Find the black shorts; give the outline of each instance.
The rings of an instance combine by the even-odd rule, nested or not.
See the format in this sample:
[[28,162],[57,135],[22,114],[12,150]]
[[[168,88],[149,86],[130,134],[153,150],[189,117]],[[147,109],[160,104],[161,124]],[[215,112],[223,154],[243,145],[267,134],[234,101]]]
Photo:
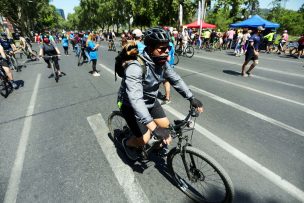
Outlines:
[[258,60],[258,56],[257,55],[249,56],[245,55],[245,61],[248,62],[251,60],[256,61],[254,60]]
[[[132,107],[126,105],[122,105],[121,110],[122,114],[123,114],[126,121],[134,136],[135,135],[137,137],[142,137],[148,130],[148,128],[143,124],[137,121],[134,111]],[[157,99],[153,107],[149,109],[148,108],[149,112],[153,119],[156,119],[165,118],[166,116],[158,100]]]
[[273,42],[272,41],[268,41],[267,44],[267,46],[273,45]]
[[0,65],[2,66],[9,67],[9,65],[7,61],[7,60],[0,59]]
[[302,51],[304,49],[304,45],[299,45],[298,47],[298,51]]

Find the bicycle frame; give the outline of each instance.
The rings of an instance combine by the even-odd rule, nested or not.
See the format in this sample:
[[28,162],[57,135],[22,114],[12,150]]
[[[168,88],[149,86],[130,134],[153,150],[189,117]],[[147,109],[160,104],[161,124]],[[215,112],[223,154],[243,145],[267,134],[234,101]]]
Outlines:
[[[169,127],[170,133],[173,139],[178,138],[178,142],[176,148],[181,150],[181,153],[184,154],[184,147],[189,146],[191,146],[191,143],[189,143],[189,139],[188,135],[183,135],[183,132],[188,131],[194,131],[194,127],[190,127],[192,117],[198,117],[198,114],[193,107],[191,109],[185,119],[183,120],[174,121],[175,125],[170,125]],[[145,160],[147,158],[150,153],[151,152],[156,149],[159,148],[161,143],[162,143],[163,139],[159,139],[150,147],[146,149],[144,148],[142,149],[144,156]],[[183,142],[185,139],[186,143],[184,145]],[[195,126],[195,121],[194,124]]]

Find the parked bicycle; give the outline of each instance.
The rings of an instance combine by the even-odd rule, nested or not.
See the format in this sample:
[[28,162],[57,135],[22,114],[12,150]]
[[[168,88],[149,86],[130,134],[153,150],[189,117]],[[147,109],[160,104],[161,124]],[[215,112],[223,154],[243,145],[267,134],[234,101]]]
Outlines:
[[[170,125],[170,133],[173,139],[177,138],[178,139],[176,147],[172,148],[167,155],[167,163],[169,171],[177,187],[195,201],[203,203],[227,203],[232,202],[234,195],[234,190],[232,182],[230,178],[221,165],[218,163],[211,157],[204,152],[192,146],[191,144],[196,118],[199,114],[192,107],[184,120],[175,120],[174,125]],[[118,146],[123,150],[122,144],[122,139],[127,136],[131,136],[130,130],[121,112],[119,111],[113,111],[108,119],[108,126],[110,133],[110,137],[114,143],[118,143]],[[151,152],[158,151],[163,141],[154,137],[141,149],[141,159],[144,160],[148,159]],[[154,142],[150,142],[153,139]]]
[[190,44],[192,43],[187,43],[187,46],[185,47],[180,44],[176,45],[176,47],[175,52],[179,55],[185,55],[189,58],[191,58],[194,54],[194,49],[192,45]]

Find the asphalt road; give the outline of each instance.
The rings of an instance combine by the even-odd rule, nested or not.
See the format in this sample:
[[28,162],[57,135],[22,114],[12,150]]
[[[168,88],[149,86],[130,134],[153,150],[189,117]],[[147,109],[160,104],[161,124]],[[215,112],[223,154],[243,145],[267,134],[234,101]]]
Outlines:
[[[75,55],[61,56],[60,65],[66,76],[61,77],[57,84],[53,78],[48,78],[50,72],[43,61],[26,63],[27,67],[20,72],[14,73],[15,79],[20,85],[19,89],[11,93],[7,99],[0,97],[0,202],[157,202],[191,202],[191,200],[173,185],[164,164],[151,161],[144,167],[138,164],[131,165],[123,154],[116,152],[107,136],[108,129],[102,124],[116,107],[116,99],[120,81],[115,82],[113,73],[115,52],[108,52],[104,41],[99,50],[98,68],[102,77],[93,77],[90,73],[92,64],[85,64],[78,68]],[[220,163],[231,177],[236,191],[235,203],[287,203],[304,202],[304,85],[304,74],[303,60],[282,56],[261,54],[259,66],[253,71],[253,77],[243,77],[239,74],[244,57],[232,57],[230,52],[224,51],[211,53],[198,50],[193,58],[180,57],[180,62],[175,69],[189,86],[197,98],[204,103],[205,111],[197,120],[197,130],[193,139],[193,145],[210,155]],[[190,105],[172,89],[172,102],[164,107],[170,120],[186,114]]]

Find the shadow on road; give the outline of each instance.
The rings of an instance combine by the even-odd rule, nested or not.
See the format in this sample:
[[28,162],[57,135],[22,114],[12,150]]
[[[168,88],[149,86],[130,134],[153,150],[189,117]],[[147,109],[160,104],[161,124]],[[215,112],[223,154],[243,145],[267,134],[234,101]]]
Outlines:
[[224,73],[227,74],[235,76],[240,76],[241,74],[242,73],[231,70],[223,70]]
[[[235,190],[235,197],[233,202],[238,203],[256,203],[257,201],[258,200],[254,198],[253,199],[252,194],[248,193],[249,192]],[[264,201],[261,202],[265,203],[282,203],[281,201],[271,198],[265,198]]]

